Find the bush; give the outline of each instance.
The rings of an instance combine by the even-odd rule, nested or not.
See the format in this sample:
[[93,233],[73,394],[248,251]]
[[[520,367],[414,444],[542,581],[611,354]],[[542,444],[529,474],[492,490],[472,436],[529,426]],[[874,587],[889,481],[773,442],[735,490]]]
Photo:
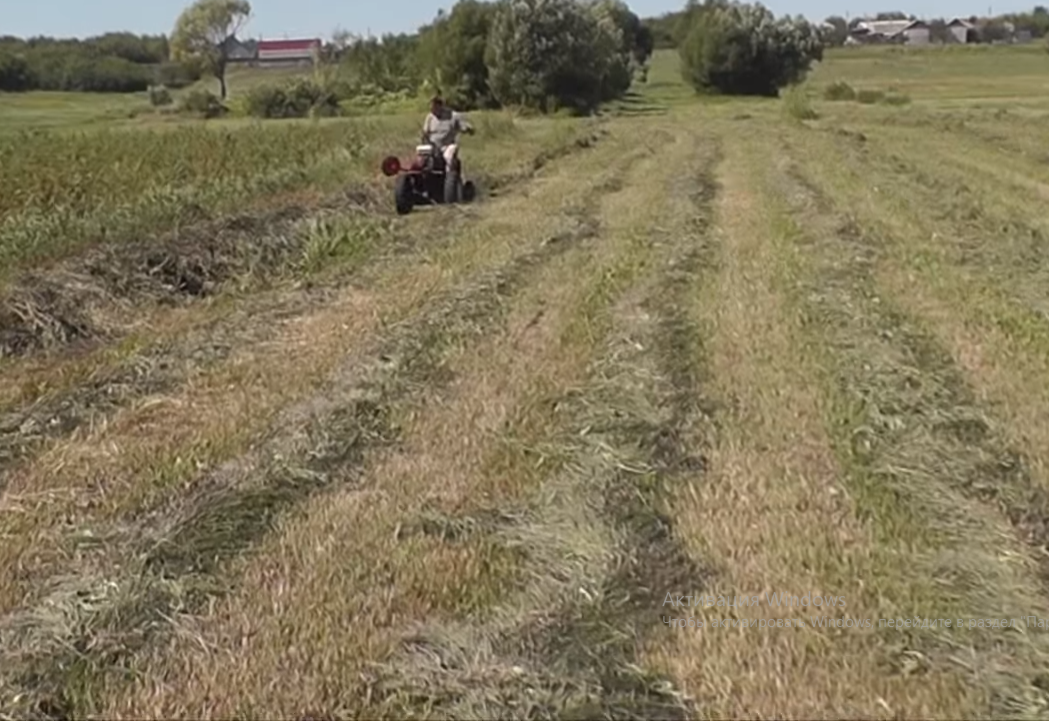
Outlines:
[[785,112],[790,117],[799,120],[813,120],[818,117],[817,113],[812,107],[808,97],[799,87],[795,86],[790,88],[784,95],[783,99]]
[[181,112],[197,115],[206,118],[220,117],[226,113],[227,109],[216,95],[206,90],[194,89],[184,96],[179,108]]
[[170,106],[173,102],[173,99],[169,90],[163,86],[151,86],[148,91],[150,104],[154,107]]
[[297,78],[284,85],[261,85],[253,87],[246,95],[244,105],[246,112],[253,117],[268,119],[313,117],[329,117],[338,115],[340,111],[338,95],[315,81],[304,78]]
[[186,63],[163,63],[156,68],[155,75],[155,83],[174,89],[180,89],[193,84],[204,75],[198,65]]
[[851,101],[856,99],[856,90],[850,85],[843,81],[838,81],[825,88],[824,93],[824,98],[829,101]]
[[684,78],[699,92],[719,92],[724,94],[775,97],[780,88],[802,81],[813,62],[822,59],[822,42],[815,27],[802,18],[777,18],[761,4],[748,4],[723,0],[708,0],[704,5],[695,5],[690,8],[687,29],[679,50]]
[[617,51],[617,39],[608,26],[602,27],[590,9],[572,0],[503,0],[494,16],[485,55],[492,95],[499,103],[552,112],[565,108],[579,113],[592,111],[622,84],[617,77],[621,60]]
[[434,24],[421,32],[418,61],[427,80],[427,86],[434,91],[439,90],[451,105],[462,110],[492,107],[497,105],[490,91],[488,81],[488,69],[485,63],[485,53],[490,30],[497,6],[491,3],[477,0],[459,0],[448,15],[440,16]]

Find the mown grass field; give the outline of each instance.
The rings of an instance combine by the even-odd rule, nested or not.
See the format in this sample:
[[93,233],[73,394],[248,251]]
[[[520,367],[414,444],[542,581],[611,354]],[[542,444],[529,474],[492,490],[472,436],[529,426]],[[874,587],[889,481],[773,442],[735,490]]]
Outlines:
[[[481,131],[463,144],[466,166],[482,179],[480,203],[397,216],[378,159],[413,146],[417,115],[297,123],[181,125],[161,130],[106,128],[0,141],[0,351],[0,718],[925,718],[1048,717],[1049,388],[1049,154],[1048,55],[1025,48],[831,53],[804,88],[817,117],[800,122],[780,100],[694,99],[680,82],[673,54],[659,56],[648,84],[595,120],[474,116]],[[909,97],[907,104],[823,101],[823,89],[835,81]],[[832,607],[770,605],[770,594],[843,598]],[[733,605],[670,606],[666,595],[733,598]]]

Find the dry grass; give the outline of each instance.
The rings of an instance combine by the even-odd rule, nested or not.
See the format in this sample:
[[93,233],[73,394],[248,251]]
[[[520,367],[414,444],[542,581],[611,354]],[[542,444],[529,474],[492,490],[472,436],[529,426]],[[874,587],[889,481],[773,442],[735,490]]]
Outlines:
[[[150,682],[111,710],[130,713],[193,714],[340,712],[369,708],[359,675],[396,651],[406,628],[425,621],[433,630],[443,622],[454,626],[458,617],[484,618],[529,580],[532,526],[518,527],[536,516],[522,507],[536,490],[521,483],[530,477],[531,454],[514,453],[514,448],[550,435],[550,395],[573,385],[585,369],[591,340],[583,334],[565,334],[612,269],[637,264],[637,255],[620,256],[625,244],[636,243],[638,220],[631,220],[645,204],[631,196],[621,177],[640,155],[633,151],[595,179],[579,212],[582,247],[543,267],[512,305],[505,331],[485,339],[470,355],[450,361],[451,383],[433,396],[419,396],[403,414],[404,445],[378,457],[354,488],[311,503],[280,527],[279,534],[253,559],[245,559],[241,591],[195,625],[205,644],[178,643],[176,655],[158,648],[150,677],[178,674],[185,679],[176,695]],[[288,661],[286,651],[289,635],[315,648],[312,661],[295,675],[301,691],[292,695],[268,682]],[[249,639],[246,654],[212,654],[204,649],[229,648],[236,638]],[[597,208],[595,189],[624,187]],[[277,580],[289,595],[274,609],[272,584]],[[333,633],[338,640],[321,648],[306,639]],[[238,691],[216,699],[215,690],[232,686]],[[353,624],[333,624],[334,616],[354,617]],[[381,695],[385,708],[395,701],[388,689]],[[344,564],[348,553],[355,557],[351,569]],[[631,179],[645,177],[641,170],[630,172]],[[600,243],[584,236],[600,232]],[[573,242],[568,236],[554,240],[556,244]],[[645,162],[650,169],[662,156]],[[327,610],[317,615],[318,601]]]
[[[0,311],[0,346],[17,353],[0,370],[0,718],[141,717],[624,718],[1045,718],[1047,641],[1024,617],[1048,618],[1049,527],[1046,312],[1044,110],[1035,99],[1011,110],[987,99],[1019,84],[986,71],[976,83],[988,106],[961,98],[962,84],[942,64],[966,55],[833,55],[813,84],[834,80],[912,95],[909,106],[816,101],[799,124],[775,100],[693,102],[662,55],[651,81],[595,127],[540,119],[519,122],[482,150],[479,170],[492,191],[483,203],[394,219],[366,179],[334,196],[283,185],[281,211],[263,224],[267,194],[236,224],[196,220],[179,234],[149,233],[136,243],[85,248],[7,288]],[[759,598],[757,607],[665,606],[666,594]],[[844,597],[845,608],[769,606],[770,593]],[[952,619],[952,627],[890,627],[879,619]],[[797,627],[740,627],[738,620],[797,619]],[[666,626],[664,618],[704,619],[702,630]],[[1007,51],[1024,83],[1031,56]],[[841,629],[813,617],[859,621]],[[958,141],[980,144],[959,156]]]

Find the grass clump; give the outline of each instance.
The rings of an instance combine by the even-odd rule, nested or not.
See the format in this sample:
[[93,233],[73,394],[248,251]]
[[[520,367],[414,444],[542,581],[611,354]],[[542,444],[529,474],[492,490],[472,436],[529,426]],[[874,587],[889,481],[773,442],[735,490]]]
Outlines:
[[862,104],[872,105],[884,100],[885,94],[883,91],[871,89],[862,89],[856,93],[856,101]]
[[784,110],[788,117],[801,121],[817,119],[818,115],[812,106],[806,93],[798,87],[795,86],[788,89],[783,95]]
[[842,81],[837,81],[825,88],[823,95],[825,100],[832,101],[852,101],[856,99],[857,95],[856,91],[849,83]]

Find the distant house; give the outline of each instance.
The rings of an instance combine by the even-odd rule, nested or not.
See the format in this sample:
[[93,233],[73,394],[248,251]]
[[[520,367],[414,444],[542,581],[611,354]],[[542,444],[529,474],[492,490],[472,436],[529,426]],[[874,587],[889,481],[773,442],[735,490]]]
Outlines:
[[232,35],[224,43],[227,58],[230,63],[250,63],[254,61],[257,53],[256,42],[252,40],[245,41],[241,41]]
[[956,41],[963,44],[969,42],[972,34],[975,30],[974,24],[966,20],[959,18],[953,18],[947,25],[947,27]]
[[925,22],[918,20],[886,20],[882,21],[870,20],[857,23],[850,35],[854,43],[904,43],[918,45],[928,44],[930,40],[930,26]]
[[321,39],[312,39],[280,40],[259,40],[257,47],[257,61],[260,66],[304,65],[313,64],[322,47]]

